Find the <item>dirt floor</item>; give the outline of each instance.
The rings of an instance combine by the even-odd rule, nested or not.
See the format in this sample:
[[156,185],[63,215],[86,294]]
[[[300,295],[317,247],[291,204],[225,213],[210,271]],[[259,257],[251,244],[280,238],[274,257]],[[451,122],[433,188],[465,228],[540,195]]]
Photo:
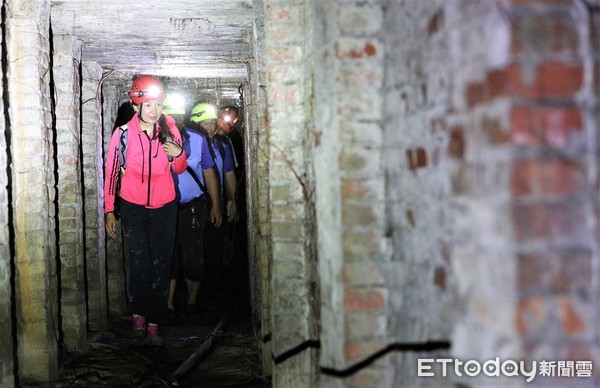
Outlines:
[[91,349],[85,355],[66,354],[61,365],[61,376],[54,387],[163,387],[168,386],[191,387],[236,387],[265,388],[271,386],[270,380],[262,376],[260,355],[250,321],[250,309],[237,303],[233,304],[213,302],[202,306],[202,313],[199,317],[180,319],[159,329],[165,342],[162,347],[146,346],[143,339],[136,339],[131,336],[131,316],[125,316],[114,320],[111,331],[89,333],[88,340]]

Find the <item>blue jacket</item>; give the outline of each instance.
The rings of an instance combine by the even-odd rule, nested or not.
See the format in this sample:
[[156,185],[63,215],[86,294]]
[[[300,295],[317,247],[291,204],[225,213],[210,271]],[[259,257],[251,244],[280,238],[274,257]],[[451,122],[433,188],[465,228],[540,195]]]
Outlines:
[[[205,185],[203,172],[202,170],[210,169],[214,166],[214,162],[209,151],[207,142],[205,136],[187,128],[182,131],[183,147],[187,160],[188,165],[195,173],[198,179]],[[196,198],[204,194],[199,186],[187,170],[178,175],[174,174],[174,178],[176,189],[176,194],[177,200],[181,203],[187,203]]]

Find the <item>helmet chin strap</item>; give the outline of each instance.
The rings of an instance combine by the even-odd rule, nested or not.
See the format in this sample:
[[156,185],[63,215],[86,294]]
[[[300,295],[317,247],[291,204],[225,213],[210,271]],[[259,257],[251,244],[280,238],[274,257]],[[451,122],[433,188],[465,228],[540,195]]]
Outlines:
[[[147,121],[142,118],[142,110],[143,104],[140,104],[139,107],[138,117],[140,121],[146,124],[151,124],[151,123]],[[153,128],[153,132],[156,128],[156,123],[154,123]],[[153,135],[151,134],[151,136],[155,136]]]
[[138,117],[140,120],[141,121],[145,123],[149,123],[142,118],[142,114],[143,104],[140,104],[139,106]]

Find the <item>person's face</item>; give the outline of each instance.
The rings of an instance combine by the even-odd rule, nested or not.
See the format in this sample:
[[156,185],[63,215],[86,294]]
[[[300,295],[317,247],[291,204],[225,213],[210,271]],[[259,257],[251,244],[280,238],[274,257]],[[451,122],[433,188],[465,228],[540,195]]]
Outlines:
[[157,122],[160,117],[162,113],[163,107],[163,100],[151,100],[138,105],[134,105],[134,110],[139,114],[141,113],[141,120],[149,124],[153,124]]
[[206,120],[201,123],[202,127],[203,127],[211,134],[216,134],[217,132],[218,127],[216,122],[217,121],[212,119],[210,120]]

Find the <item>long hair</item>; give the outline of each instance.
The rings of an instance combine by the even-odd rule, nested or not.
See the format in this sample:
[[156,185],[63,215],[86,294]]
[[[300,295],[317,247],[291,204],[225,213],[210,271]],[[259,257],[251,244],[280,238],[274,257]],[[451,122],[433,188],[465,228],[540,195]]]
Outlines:
[[[165,118],[164,114],[161,114],[157,123],[159,132],[158,133],[158,138],[160,143],[164,143],[166,141],[172,141],[173,137]],[[141,115],[143,107],[143,104],[135,104],[131,104],[139,107],[138,116],[141,121]]]
[[173,137],[172,133],[171,133],[166,121],[165,115],[163,114],[162,113],[158,121],[159,129],[158,135],[159,141],[160,143],[164,143],[166,141],[172,141]]

